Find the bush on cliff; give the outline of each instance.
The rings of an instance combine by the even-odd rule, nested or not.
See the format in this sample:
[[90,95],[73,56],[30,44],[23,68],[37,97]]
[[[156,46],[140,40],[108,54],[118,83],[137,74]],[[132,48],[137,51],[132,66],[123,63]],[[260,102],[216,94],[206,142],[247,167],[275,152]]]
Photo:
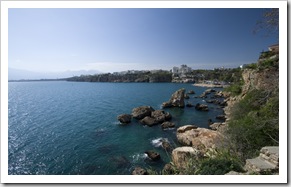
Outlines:
[[236,96],[240,94],[241,94],[242,91],[243,81],[241,81],[236,83],[235,83],[229,86],[224,89],[225,92],[230,92],[230,93],[232,96]]
[[261,147],[266,145],[273,146],[278,146],[279,142],[279,104],[278,89],[272,92],[260,90],[253,90],[247,93],[245,97],[233,107],[232,113],[230,119],[227,133],[229,136],[234,148],[236,152],[238,152],[242,160],[256,156]]

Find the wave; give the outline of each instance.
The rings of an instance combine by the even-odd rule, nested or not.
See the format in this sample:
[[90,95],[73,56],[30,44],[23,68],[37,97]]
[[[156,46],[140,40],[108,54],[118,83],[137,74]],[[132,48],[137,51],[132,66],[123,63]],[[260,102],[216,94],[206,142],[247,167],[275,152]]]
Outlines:
[[151,140],[152,145],[155,147],[161,147],[162,146],[162,142],[167,141],[165,142],[169,142],[167,138],[163,138],[161,137],[159,138],[158,138]]
[[139,161],[144,160],[147,158],[147,154],[143,153],[137,153],[129,157],[132,158],[132,162],[134,163],[138,163]]

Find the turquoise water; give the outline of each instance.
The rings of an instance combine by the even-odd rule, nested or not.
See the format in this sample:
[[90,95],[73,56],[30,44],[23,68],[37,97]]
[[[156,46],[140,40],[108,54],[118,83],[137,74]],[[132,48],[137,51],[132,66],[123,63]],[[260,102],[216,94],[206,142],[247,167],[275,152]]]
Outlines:
[[[9,109],[8,126],[9,135],[8,144],[9,163],[8,174],[43,174],[47,175],[56,174],[65,174],[69,175],[84,174],[106,175],[117,174],[131,174],[134,167],[138,166],[160,170],[165,163],[169,162],[170,156],[160,147],[158,142],[159,138],[166,138],[174,146],[179,146],[175,135],[176,129],[168,130],[162,130],[160,126],[148,127],[140,124],[134,120],[131,124],[125,125],[118,124],[117,115],[125,113],[130,113],[134,107],[149,105],[156,109],[160,109],[162,102],[169,100],[172,93],[181,88],[188,90],[193,89],[198,96],[207,88],[195,87],[190,84],[160,83],[96,83],[53,81],[51,82],[9,82],[9,94],[8,105]],[[181,109],[179,108],[165,109],[172,114],[176,127],[190,124],[194,124],[201,127],[207,127],[208,119],[215,121],[215,116],[224,113],[221,109],[214,105],[209,104],[210,112],[197,112],[194,107]],[[157,162],[150,162],[143,153],[148,150],[154,150],[161,154],[162,160]],[[194,95],[190,95],[190,100],[193,104],[205,102],[198,98],[193,98]]]

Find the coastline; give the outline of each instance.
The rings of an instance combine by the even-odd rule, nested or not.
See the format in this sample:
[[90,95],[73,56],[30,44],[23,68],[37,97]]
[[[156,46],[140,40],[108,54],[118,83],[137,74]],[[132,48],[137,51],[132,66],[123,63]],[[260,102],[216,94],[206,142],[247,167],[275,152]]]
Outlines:
[[194,83],[193,86],[203,87],[216,88],[224,88],[229,86],[227,85],[217,85],[213,84],[199,83]]

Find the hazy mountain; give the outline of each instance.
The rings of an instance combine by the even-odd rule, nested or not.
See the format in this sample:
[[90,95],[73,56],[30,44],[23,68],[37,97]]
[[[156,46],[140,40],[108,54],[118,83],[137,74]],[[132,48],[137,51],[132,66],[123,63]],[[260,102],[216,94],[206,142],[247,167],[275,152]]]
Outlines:
[[8,68],[8,80],[12,80],[31,79],[51,79],[66,78],[74,76],[86,75],[97,74],[101,73],[100,71],[96,70],[85,70],[73,71],[55,72],[37,72],[26,70],[12,68]]

